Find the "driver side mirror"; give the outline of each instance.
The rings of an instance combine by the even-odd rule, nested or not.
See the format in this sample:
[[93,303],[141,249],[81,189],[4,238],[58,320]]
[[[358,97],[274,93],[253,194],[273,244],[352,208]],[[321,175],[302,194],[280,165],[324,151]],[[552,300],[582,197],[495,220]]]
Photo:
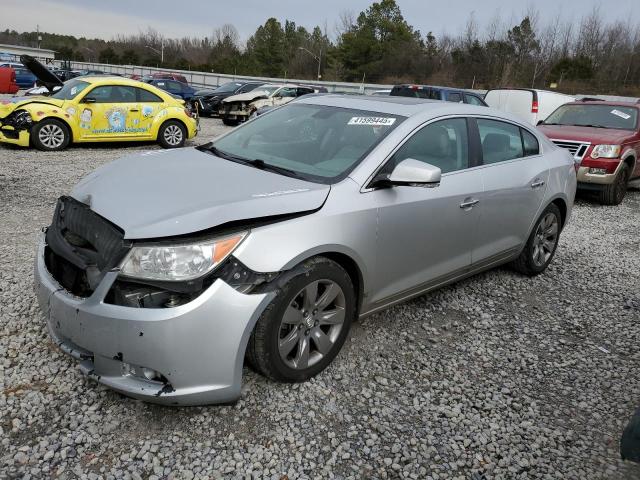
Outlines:
[[431,188],[439,186],[441,179],[441,169],[430,164],[411,158],[407,158],[396,165],[390,175],[382,174],[375,177],[372,182],[371,186],[375,187],[394,186],[417,186]]
[[536,125],[537,126],[544,124],[544,120],[539,120]]

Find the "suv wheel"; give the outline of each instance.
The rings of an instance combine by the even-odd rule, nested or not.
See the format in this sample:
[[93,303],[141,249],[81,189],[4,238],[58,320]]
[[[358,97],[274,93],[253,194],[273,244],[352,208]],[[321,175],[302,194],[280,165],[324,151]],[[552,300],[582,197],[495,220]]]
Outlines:
[[265,310],[258,321],[249,341],[246,354],[249,362],[257,371],[274,380],[284,382],[298,382],[307,380],[325,369],[337,355],[344,343],[356,311],[356,299],[352,282],[345,270],[338,264],[324,257],[316,257],[305,262],[295,269],[291,278],[281,287],[273,301]]
[[620,170],[615,178],[613,183],[606,185],[600,193],[600,203],[604,205],[617,205],[622,202],[626,194],[630,173],[630,169],[627,163],[623,163],[620,168]]
[[547,268],[555,253],[559,239],[561,227],[561,215],[558,207],[552,203],[544,210],[535,225],[525,247],[518,258],[512,264],[513,268],[520,273],[530,276],[534,276],[540,274]]

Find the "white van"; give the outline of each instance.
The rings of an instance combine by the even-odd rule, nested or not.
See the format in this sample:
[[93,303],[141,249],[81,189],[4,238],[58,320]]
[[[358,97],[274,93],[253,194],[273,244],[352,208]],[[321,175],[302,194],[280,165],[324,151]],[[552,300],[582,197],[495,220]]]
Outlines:
[[539,121],[544,120],[561,105],[577,100],[572,96],[550,91],[533,89],[525,89],[500,88],[489,90],[486,94],[484,100],[491,107],[517,115],[533,125],[537,125]]

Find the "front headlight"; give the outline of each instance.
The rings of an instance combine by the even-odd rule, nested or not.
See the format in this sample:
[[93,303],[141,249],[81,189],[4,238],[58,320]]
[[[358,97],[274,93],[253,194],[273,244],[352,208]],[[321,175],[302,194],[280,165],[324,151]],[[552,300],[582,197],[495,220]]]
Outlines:
[[591,153],[591,157],[595,159],[600,158],[616,158],[620,155],[621,145],[596,145],[593,149]]
[[179,244],[134,246],[125,258],[120,269],[123,276],[141,279],[161,281],[184,281],[193,280],[209,273],[224,261],[247,235],[248,231],[199,242]]

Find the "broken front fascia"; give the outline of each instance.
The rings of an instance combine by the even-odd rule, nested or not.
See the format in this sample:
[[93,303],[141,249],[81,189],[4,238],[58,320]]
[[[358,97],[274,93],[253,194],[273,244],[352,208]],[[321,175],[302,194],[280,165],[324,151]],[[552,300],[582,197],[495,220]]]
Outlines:
[[120,278],[115,281],[105,299],[106,303],[135,308],[169,308],[186,304],[199,296],[219,278],[241,293],[248,294],[258,292],[263,293],[270,290],[270,283],[279,276],[280,272],[270,273],[259,273],[251,270],[231,255],[224,263],[210,274],[202,278],[187,282],[180,282],[137,280],[130,278]]
[[0,119],[0,141],[4,141],[17,144],[23,146],[29,146],[29,132],[34,123],[30,113],[24,110],[18,110],[13,112],[12,112],[4,118]]

